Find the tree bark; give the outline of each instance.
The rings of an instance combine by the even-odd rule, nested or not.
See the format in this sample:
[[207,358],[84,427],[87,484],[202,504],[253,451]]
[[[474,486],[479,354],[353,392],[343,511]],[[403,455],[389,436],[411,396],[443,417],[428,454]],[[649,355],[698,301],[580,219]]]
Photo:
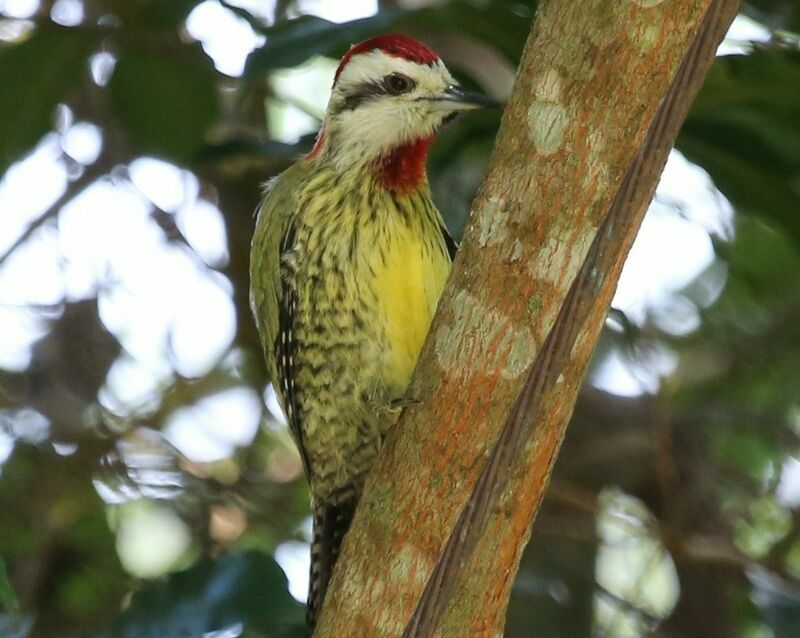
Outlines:
[[[520,557],[624,261],[679,126],[713,57],[715,46],[735,14],[739,0],[585,0],[581,2],[543,1],[525,49],[483,187],[476,199],[461,248],[409,392],[421,403],[407,410],[387,440],[347,536],[315,636],[501,636],[507,602]],[[661,124],[650,126],[671,84],[681,90],[663,101]]]

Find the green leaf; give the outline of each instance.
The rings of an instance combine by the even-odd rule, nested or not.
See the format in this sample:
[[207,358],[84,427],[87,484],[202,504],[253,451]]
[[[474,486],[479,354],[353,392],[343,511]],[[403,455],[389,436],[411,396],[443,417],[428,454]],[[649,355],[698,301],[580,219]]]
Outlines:
[[[47,445],[33,445],[17,440],[12,456],[3,464],[0,485],[0,542],[0,555],[24,571],[36,558],[47,554],[54,557],[70,557],[53,565],[45,602],[31,599],[24,610],[36,618],[36,632],[38,636],[72,635],[108,622],[129,590],[130,578],[124,571],[118,559],[115,547],[116,538],[109,528],[105,503],[98,496],[87,470],[87,457],[79,453],[64,458]],[[36,513],[31,511],[31,502],[20,500],[20,494],[36,493],[36,498],[47,500],[41,511],[46,512],[49,525],[37,525]],[[7,634],[0,627],[0,636],[6,638]]]
[[800,54],[790,51],[762,50],[746,55],[733,55],[717,58],[706,78],[700,93],[692,107],[689,117],[715,115],[732,107],[740,108],[744,106],[770,110],[779,113],[787,113],[797,109],[800,95]]
[[428,33],[432,32],[465,34],[483,41],[499,50],[512,62],[517,62],[529,30],[533,10],[518,2],[500,2],[481,5],[459,1],[440,6],[411,11],[383,10],[371,17],[340,24],[335,23],[313,16],[304,16],[261,31],[268,38],[264,45],[249,55],[244,76],[260,76],[274,69],[297,66],[316,54],[338,58],[353,44],[372,36],[389,31]]
[[797,3],[785,0],[749,0],[740,8],[743,14],[763,23],[771,28],[790,29],[800,34],[800,7]]
[[261,157],[289,162],[293,162],[299,157],[310,150],[317,134],[305,135],[297,143],[291,144],[279,142],[272,140],[258,140],[233,138],[220,143],[206,145],[197,157],[198,163],[210,163],[219,162],[238,157]]
[[219,0],[219,3],[226,9],[238,17],[246,21],[249,25],[256,33],[263,34],[269,30],[269,28],[262,18],[256,16],[244,8],[236,6],[225,0]]
[[397,21],[396,28],[402,31],[415,31],[419,30],[470,36],[495,48],[514,64],[518,62],[525,41],[529,32],[534,9],[515,2],[498,2],[481,4],[470,2],[456,1],[441,7],[430,7],[403,14]]
[[173,638],[202,635],[241,624],[247,634],[266,636],[281,636],[298,635],[298,628],[302,626],[303,606],[293,600],[288,593],[284,574],[272,558],[260,552],[250,552],[225,554],[215,560],[205,559],[190,569],[173,575],[165,583],[145,589],[135,595],[130,606],[107,632],[96,634],[96,638]]
[[19,604],[15,592],[8,579],[5,563],[0,557],[0,606],[8,615],[14,624],[19,625],[21,618],[21,614]]
[[308,15],[286,22],[280,23],[265,32],[268,38],[265,44],[251,53],[247,61],[244,76],[260,76],[273,69],[297,66],[315,55],[339,56],[351,45],[380,32],[392,24],[400,12],[392,11],[382,11],[374,16],[341,24],[334,23],[315,16]]
[[178,160],[187,160],[201,148],[208,130],[214,122],[219,111],[216,84],[216,76],[210,61],[202,52],[199,46],[185,47],[178,53],[123,50],[109,85],[114,109],[135,143],[138,151]]
[[740,212],[752,214],[777,221],[800,243],[800,188],[797,181],[800,166],[800,55],[791,52],[759,51],[747,56],[729,56],[719,59],[712,68],[677,141],[677,146],[687,157],[707,170],[717,185]]
[[0,176],[5,172],[11,163],[17,160],[37,142],[52,126],[55,107],[67,97],[70,91],[85,77],[87,69],[86,60],[94,47],[95,39],[73,30],[40,28],[35,31],[32,36],[17,44],[0,48],[0,86],[4,88],[0,93]]
[[157,28],[176,28],[202,0],[152,0],[144,5],[140,11],[137,17],[141,22],[147,26]]
[[800,207],[800,195],[789,180],[782,178],[759,161],[748,157],[745,149],[731,149],[696,136],[694,140],[685,136],[679,147],[689,159],[703,167],[712,177],[716,186],[730,199],[733,205],[739,212],[753,214],[777,221],[800,242],[800,216],[796,215]]

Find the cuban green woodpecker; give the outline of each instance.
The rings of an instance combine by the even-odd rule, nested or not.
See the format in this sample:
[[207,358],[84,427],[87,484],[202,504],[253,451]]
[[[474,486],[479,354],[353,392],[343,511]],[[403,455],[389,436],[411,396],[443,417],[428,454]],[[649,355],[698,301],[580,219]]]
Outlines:
[[315,145],[309,154],[267,184],[258,215],[251,253],[251,302],[270,375],[299,450],[310,487],[313,515],[308,621],[314,627],[338,552],[366,478],[387,431],[396,420],[449,271],[455,246],[431,197],[425,167],[429,147],[437,130],[457,112],[496,104],[490,98],[462,91],[436,53],[417,41],[402,35],[377,36],[350,48],[335,71],[332,93]]

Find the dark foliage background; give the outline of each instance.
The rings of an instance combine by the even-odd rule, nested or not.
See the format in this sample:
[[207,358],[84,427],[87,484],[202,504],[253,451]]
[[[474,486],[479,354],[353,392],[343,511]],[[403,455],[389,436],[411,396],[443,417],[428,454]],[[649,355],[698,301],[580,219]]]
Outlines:
[[[335,24],[318,16],[325,2],[171,0],[0,0],[0,420],[0,636],[302,636],[302,606],[290,596],[282,566],[297,580],[307,537],[307,495],[297,455],[279,418],[265,408],[265,377],[248,302],[248,249],[260,184],[310,147],[325,89],[292,91],[285,68],[303,67],[313,86],[327,86],[335,59],[353,42],[386,30],[406,31],[437,48],[462,82],[504,97],[535,9],[533,1],[380,2],[372,16]],[[744,5],[745,24],[761,41],[728,41],[736,53],[718,59],[678,141],[677,150],[709,174],[699,220],[686,162],[660,190],[653,214],[690,223],[713,245],[714,257],[679,288],[654,290],[647,303],[616,307],[609,321],[515,587],[506,636],[613,636],[792,637],[800,635],[800,33],[800,6],[789,0],[765,0]],[[458,235],[484,169],[499,120],[497,113],[473,113],[448,127],[435,146],[429,167],[434,192],[452,230]],[[212,35],[233,21],[252,50],[242,64],[225,63]],[[691,248],[664,236],[666,251],[677,262],[694,259]],[[648,279],[641,276],[631,285],[647,298]]]

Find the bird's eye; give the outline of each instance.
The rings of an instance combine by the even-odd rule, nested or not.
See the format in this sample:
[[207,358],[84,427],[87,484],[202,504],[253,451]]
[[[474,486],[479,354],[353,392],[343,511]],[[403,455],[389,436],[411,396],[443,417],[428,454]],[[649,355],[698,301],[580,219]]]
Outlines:
[[384,84],[389,94],[398,95],[409,92],[415,88],[415,82],[407,76],[400,73],[391,73],[384,78]]

